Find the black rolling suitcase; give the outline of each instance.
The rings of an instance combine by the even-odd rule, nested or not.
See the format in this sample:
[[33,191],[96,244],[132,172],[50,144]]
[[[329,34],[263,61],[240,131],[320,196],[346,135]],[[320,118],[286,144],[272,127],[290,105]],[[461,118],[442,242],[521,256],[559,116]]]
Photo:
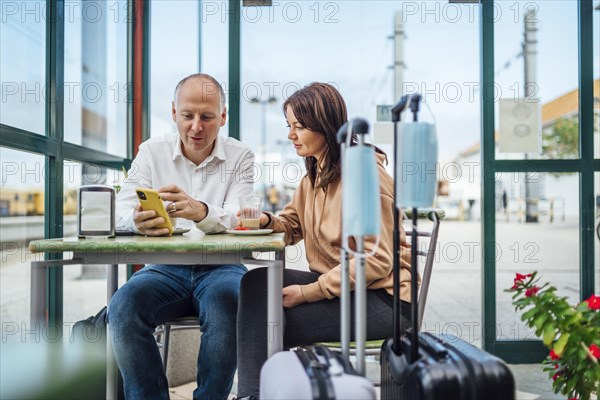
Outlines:
[[[449,335],[434,335],[427,333],[419,333],[417,295],[417,207],[421,205],[418,200],[409,200],[405,206],[413,206],[412,264],[414,273],[411,274],[411,297],[412,325],[411,332],[402,336],[400,327],[399,264],[399,198],[395,192],[394,236],[394,336],[386,340],[382,346],[381,363],[381,400],[403,399],[410,400],[508,400],[515,399],[515,385],[511,371],[501,360],[466,342],[457,337]],[[408,99],[406,95],[391,112],[394,123],[394,138],[398,142],[397,127],[401,113],[409,102],[415,121],[421,97],[417,94]],[[425,154],[428,149],[409,149],[416,154]],[[395,144],[394,159],[398,163],[397,148]]]
[[406,336],[402,338],[398,355],[393,348],[393,339],[387,339],[382,348],[381,365],[381,399],[405,399],[416,400],[423,399],[434,400],[438,399],[451,400],[508,400],[515,399],[515,389],[514,380],[510,370],[501,360],[470,344],[452,335],[443,335],[437,336],[427,333],[419,333],[417,362],[411,362],[410,354],[414,347],[415,339],[414,335]]

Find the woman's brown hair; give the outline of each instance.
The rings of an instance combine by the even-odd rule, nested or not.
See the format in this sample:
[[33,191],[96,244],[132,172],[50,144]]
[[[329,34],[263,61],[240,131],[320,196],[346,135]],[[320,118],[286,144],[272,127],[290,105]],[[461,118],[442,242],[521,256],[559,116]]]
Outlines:
[[329,183],[337,181],[341,175],[340,158],[340,148],[336,139],[337,130],[347,121],[347,110],[346,105],[341,95],[335,87],[329,84],[315,82],[299,90],[290,96],[283,104],[283,111],[285,116],[288,106],[291,108],[299,123],[305,128],[323,135],[327,144],[317,183],[317,160],[313,156],[304,158],[308,177],[315,188],[325,188]]
[[[305,157],[305,165],[309,179],[315,188],[325,188],[329,183],[337,181],[341,174],[340,147],[337,141],[337,133],[339,129],[347,120],[347,110],[346,105],[339,91],[332,85],[325,83],[314,82],[291,95],[283,104],[283,111],[285,116],[288,106],[291,108],[299,123],[305,128],[323,135],[327,145],[325,151],[318,182],[317,181],[317,161],[315,157]],[[372,146],[376,152],[385,155],[383,151],[376,146]],[[357,140],[356,135],[352,134],[352,145],[356,144]],[[384,160],[387,164],[387,155]]]

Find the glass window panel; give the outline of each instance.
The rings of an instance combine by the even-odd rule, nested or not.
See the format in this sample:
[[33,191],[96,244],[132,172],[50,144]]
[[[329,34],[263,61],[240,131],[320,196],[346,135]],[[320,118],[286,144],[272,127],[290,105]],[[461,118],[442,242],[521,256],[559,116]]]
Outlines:
[[496,224],[497,316],[497,332],[498,338],[515,340],[536,339],[532,331],[528,329],[520,319],[522,312],[515,313],[510,294],[502,291],[512,286],[516,272],[525,274],[537,271],[542,283],[548,282],[557,288],[559,296],[566,296],[571,304],[579,303],[579,244],[579,175],[574,173],[563,173],[559,174],[541,173],[532,174],[529,179],[540,183],[540,197],[537,203],[539,214],[539,223],[524,223],[525,216],[524,193],[526,184],[523,174],[502,173],[495,176],[500,187],[508,192],[508,214],[498,211]]
[[[392,104],[400,99],[394,88],[394,30],[394,14],[402,11],[403,33],[397,45],[403,49],[399,58],[399,80],[404,93],[422,92],[425,98],[421,119],[431,121],[433,115],[438,123],[440,159],[448,162],[479,142],[479,102],[475,89],[479,80],[477,4],[449,4],[445,1],[420,3],[379,1],[363,2],[321,2],[274,3],[273,7],[247,7],[242,9],[242,119],[240,137],[255,151],[259,164],[264,160],[275,163],[295,153],[289,143],[281,108],[283,101],[297,89],[314,81],[331,82],[339,88],[347,103],[350,117],[361,116],[376,121],[376,105]],[[219,8],[207,4],[203,6],[206,24],[226,23],[228,16]],[[207,43],[203,49],[204,63],[218,66],[222,61],[217,43]],[[374,140],[390,155],[391,147],[375,135]],[[277,102],[264,105],[251,100],[266,101],[274,96]],[[276,174],[274,183],[282,185],[282,174]],[[266,174],[258,187],[274,182],[265,180]]]
[[[64,312],[63,317],[65,326],[69,327],[77,321],[96,314],[106,303],[106,295],[107,287],[106,277],[107,265],[66,265],[63,271],[63,300]],[[83,164],[71,161],[65,161],[64,186],[64,237],[72,237],[77,235],[77,222],[76,218],[77,202],[77,188],[82,185],[97,184],[112,186],[116,188],[123,180],[121,172],[89,164]],[[124,264],[119,266],[119,284],[122,285],[126,280],[126,269]]]
[[[594,136],[593,140],[594,152],[594,158],[600,158],[600,79],[596,79],[594,82],[594,117],[593,121],[594,127]],[[599,59],[600,55],[595,58]]]
[[600,293],[600,172],[594,173],[595,179],[595,230],[596,239],[594,241],[594,250],[595,254],[594,258],[595,270],[595,293]]
[[[482,315],[481,299],[482,294],[481,277],[482,264],[481,257],[481,226],[479,220],[466,221],[457,219],[451,208],[443,208],[450,211],[447,218],[442,221],[440,228],[426,308],[424,314],[422,330],[433,333],[452,334],[481,347]],[[431,224],[419,220],[419,230],[429,231]],[[427,239],[420,239],[419,249],[426,250]],[[425,262],[425,258],[419,257],[419,268],[421,272]],[[409,225],[405,223],[405,229],[410,229]]]
[[127,42],[127,26],[129,18],[127,14],[127,0],[112,0],[107,2],[77,2],[65,4],[65,47],[64,136],[66,141],[121,156],[127,155]]
[[43,135],[45,131],[45,110],[46,88],[45,53],[46,39],[46,1],[28,1],[26,2],[2,2],[2,8],[0,30],[1,43],[0,48],[0,60],[1,102],[0,123],[12,126]]
[[536,2],[519,1],[515,2],[495,2],[495,80],[494,97],[496,101],[496,159],[539,159],[571,159],[579,157],[578,144],[578,84],[577,3],[568,1]]
[[[226,93],[228,110],[231,110],[230,96],[232,95],[230,90],[228,70],[229,66],[229,53],[228,49],[229,37],[229,14],[226,14],[230,8],[227,2],[210,2],[204,1],[200,3],[201,22],[201,71],[209,74],[215,77],[223,86]],[[223,136],[229,136],[229,117],[227,121],[219,133]],[[247,143],[243,135],[244,129],[241,129],[240,136],[241,140]],[[244,51],[243,37],[246,33],[242,29],[242,55]],[[241,127],[245,124],[243,112],[240,116],[241,120]],[[243,69],[247,67],[242,60]],[[266,9],[262,8],[264,13]]]
[[[439,144],[438,178],[440,183],[435,206],[443,209],[447,216],[441,224],[430,288],[422,329],[429,332],[453,334],[476,345],[481,346],[482,319],[480,190],[481,186],[480,150],[479,51],[479,4],[450,4],[446,2],[402,2],[400,8],[393,4],[380,3],[378,12],[385,12],[384,5],[391,8],[386,14],[368,17],[370,21],[382,21],[378,37],[363,41],[360,48],[363,54],[369,54],[368,46],[384,44],[383,38],[394,34],[392,14],[396,11],[402,11],[403,51],[398,62],[402,63],[402,94],[419,92],[424,96],[420,120],[432,122],[435,117]],[[399,94],[393,94],[394,73],[391,69],[386,80],[364,77],[361,87],[376,97],[362,106],[371,120],[375,120],[375,104],[393,104],[398,100]],[[386,67],[394,65],[394,46],[392,41],[383,60],[372,54],[374,64],[380,64],[379,75]],[[362,37],[370,38],[370,29],[365,26]],[[419,220],[419,229],[428,230],[427,225]],[[456,281],[467,290],[457,290]],[[386,150],[391,156],[393,148],[389,145]],[[425,260],[420,260],[421,271]],[[360,10],[370,14],[375,11]],[[356,101],[362,101],[357,95]]]
[[0,219],[1,251],[2,261],[0,265],[0,320],[4,330],[5,324],[13,324],[21,330],[24,326],[20,324],[29,324],[30,303],[29,299],[30,291],[30,272],[29,263],[39,257],[27,251],[27,246],[30,240],[44,238],[44,157],[37,155],[0,147],[0,154],[2,170],[2,177],[0,195]]
[[[151,111],[150,128],[150,136],[159,136],[169,132],[177,132],[171,116],[171,108],[175,87],[180,80],[189,75],[198,72],[199,49],[198,40],[198,2],[183,0],[160,0],[151,2],[150,65],[150,107]],[[213,37],[209,40],[219,44],[219,58],[227,54],[227,45],[226,38],[218,37]],[[208,72],[221,82],[227,73],[220,75],[215,71],[203,68],[203,72]],[[216,7],[220,7],[221,3],[211,3]]]
[[594,158],[600,158],[600,81],[600,1],[595,0],[594,3],[593,30],[593,56],[594,96],[594,116],[595,114],[594,123]]

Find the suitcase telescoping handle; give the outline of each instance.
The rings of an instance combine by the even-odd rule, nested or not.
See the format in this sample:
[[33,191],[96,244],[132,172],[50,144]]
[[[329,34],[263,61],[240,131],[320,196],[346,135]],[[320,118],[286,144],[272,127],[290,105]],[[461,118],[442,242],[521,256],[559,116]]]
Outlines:
[[[341,335],[340,339],[341,345],[342,355],[345,360],[349,360],[350,332],[350,301],[348,300],[350,295],[349,276],[349,254],[345,251],[343,246],[341,246],[340,254],[341,266],[341,276],[340,313]],[[337,141],[340,145],[340,164],[343,166],[347,135],[350,134],[353,139],[355,130],[368,131],[368,124],[365,120],[366,125],[361,121],[358,123],[354,122],[351,127],[351,122],[347,121],[339,129],[337,133]],[[344,232],[343,219],[342,217],[342,232]]]
[[[355,315],[356,349],[357,370],[359,374],[365,375],[365,366],[364,362],[365,356],[366,328],[366,281],[364,269],[364,259],[355,257],[356,289]],[[340,336],[342,351],[342,356],[345,361],[349,363],[350,331],[351,315],[349,265],[349,255],[342,245],[340,257],[341,261],[340,326],[341,331]],[[357,135],[363,136],[369,132],[369,123],[365,119],[359,118],[355,118],[345,123],[337,132],[337,140],[340,145],[340,163],[344,166],[344,157],[345,149],[353,144],[361,144],[364,142],[359,139]],[[363,252],[362,240],[357,240],[358,252]],[[342,217],[342,236],[345,231]]]
[[[398,197],[397,188],[397,169],[395,165],[394,170],[394,210],[393,263],[393,338],[392,349],[396,354],[400,354],[401,318],[400,285],[400,260],[401,256],[400,251],[400,212],[397,202]],[[418,334],[419,330],[418,301],[418,285],[417,281],[418,269],[418,259],[417,255],[418,247],[418,234],[417,230],[418,212],[417,207],[413,207],[412,212],[411,260],[411,313],[412,331],[411,352],[410,362],[415,362],[418,358]],[[421,95],[417,93],[410,95],[404,95],[398,103],[391,110],[394,127],[394,141],[399,140],[397,126],[401,119],[401,115],[408,105],[413,115],[414,123],[418,120],[418,114]],[[394,163],[398,162],[397,143],[394,143]]]
[[421,95],[418,93],[413,94],[415,95],[410,96],[410,109],[413,115],[413,122],[417,122],[418,120],[418,113],[420,109],[419,107],[420,105]]
[[[395,354],[400,354],[401,317],[400,286],[400,255],[399,251],[400,247],[400,231],[399,226],[400,212],[395,199],[398,198],[396,179],[396,169],[394,166],[394,186],[393,217],[394,221],[393,234],[393,339],[392,348]],[[406,107],[408,99],[408,95],[404,95],[396,105],[391,109],[392,119],[394,126],[393,139],[397,141],[397,124],[400,120],[401,114]],[[393,155],[394,163],[398,161],[397,148],[394,143],[393,150]]]

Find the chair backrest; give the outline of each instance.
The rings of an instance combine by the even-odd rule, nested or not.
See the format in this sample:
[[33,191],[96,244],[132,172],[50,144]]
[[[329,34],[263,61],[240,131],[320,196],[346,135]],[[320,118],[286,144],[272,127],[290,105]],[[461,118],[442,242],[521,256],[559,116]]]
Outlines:
[[[431,230],[418,230],[416,235],[420,238],[429,238],[426,244],[426,250],[422,250],[418,247],[418,255],[426,257],[425,265],[422,269],[422,276],[420,289],[418,299],[419,326],[421,327],[425,308],[435,255],[438,235],[440,224],[445,216],[445,212],[440,209],[418,209],[418,218],[422,220],[428,220],[432,222]],[[366,355],[379,355],[384,340],[372,340],[366,342]],[[319,342],[318,344],[326,346],[332,350],[342,352],[341,342]],[[403,214],[404,220],[412,218],[412,209],[403,209]],[[412,225],[410,229],[405,229],[406,237],[410,241],[412,230]],[[350,343],[350,354],[353,354],[355,347],[354,343]]]
[[[417,247],[419,256],[425,256],[425,263],[422,269],[421,282],[418,298],[418,319],[419,327],[422,326],[423,319],[429,288],[435,255],[440,224],[445,216],[444,210],[431,208],[429,209],[418,209],[418,218],[423,220],[427,219],[432,222],[431,230],[423,230],[417,229],[417,237],[422,238],[424,237],[429,238],[424,250],[419,246]],[[405,219],[412,219],[412,209],[404,209],[403,214]],[[405,229],[406,237],[410,243],[412,232],[412,224],[409,229]]]

